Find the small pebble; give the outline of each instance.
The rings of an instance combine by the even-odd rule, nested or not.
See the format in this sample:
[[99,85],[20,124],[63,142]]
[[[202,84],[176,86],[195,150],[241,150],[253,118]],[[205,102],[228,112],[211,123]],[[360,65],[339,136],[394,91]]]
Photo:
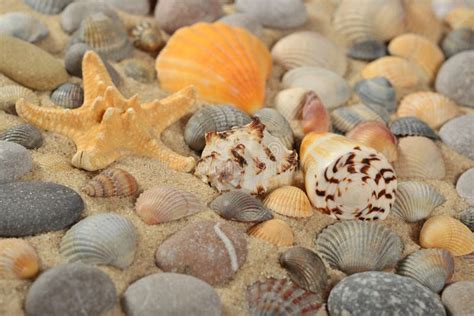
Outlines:
[[54,231],[61,230],[69,226],[78,220],[84,208],[84,204],[80,195],[73,190],[69,188],[59,184],[43,182],[11,182],[13,183],[0,184],[0,216],[0,237],[17,237],[34,235]]
[[39,41],[48,36],[49,32],[46,26],[41,22],[32,16],[26,14],[21,12],[11,12],[0,16],[0,35],[5,35],[15,37],[31,43]]
[[2,140],[0,140],[0,185],[4,183],[10,182],[15,180],[19,178],[32,169],[32,158],[30,152],[24,147],[16,143]]
[[114,284],[108,275],[95,267],[78,263],[71,264],[62,264],[54,267],[41,274],[29,289],[26,297],[25,310],[27,316],[59,316],[102,315],[113,308],[117,300],[117,294]]
[[40,147],[43,143],[43,137],[39,129],[31,125],[27,124],[22,124],[10,128],[0,133],[0,140],[4,141],[13,142],[18,144],[28,149],[35,149]]
[[246,29],[258,37],[261,37],[263,34],[263,27],[256,18],[248,14],[244,13],[236,13],[227,15],[222,18],[218,21],[236,27],[244,28]]
[[132,59],[126,61],[124,68],[124,72],[126,76],[143,83],[148,83],[153,81],[156,77],[156,72],[153,66],[150,65],[142,60],[136,59]]
[[222,315],[222,306],[219,297],[214,289],[208,284],[201,280],[191,276],[181,274],[169,273],[157,273],[142,278],[130,285],[124,294],[123,303],[124,309],[127,315],[131,316],[162,315],[200,315],[217,316]]
[[449,315],[456,316],[463,316],[474,315],[474,281],[461,281],[452,284],[446,287],[443,292],[441,298],[443,303],[448,311]]
[[80,26],[83,19],[88,16],[97,13],[102,13],[112,19],[116,21],[120,20],[115,10],[111,6],[106,3],[98,2],[84,2],[74,2],[67,6],[65,10],[61,14],[61,19],[60,23],[63,30],[69,33],[72,33],[77,30]]
[[471,168],[462,174],[459,178],[456,184],[456,190],[458,194],[461,198],[465,199],[468,204],[472,206],[474,206],[474,168]]
[[448,146],[457,152],[473,160],[474,160],[474,115],[470,114],[455,118],[449,121],[440,128],[439,134],[443,142]]

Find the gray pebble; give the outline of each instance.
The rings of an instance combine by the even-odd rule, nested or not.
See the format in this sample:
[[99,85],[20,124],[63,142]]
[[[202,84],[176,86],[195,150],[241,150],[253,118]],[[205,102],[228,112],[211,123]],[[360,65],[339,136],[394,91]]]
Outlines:
[[11,12],[0,16],[0,35],[6,35],[18,38],[26,41],[32,43],[40,40],[48,36],[49,32],[46,26],[41,22],[32,16],[26,14],[21,12]]
[[463,173],[459,178],[456,184],[456,190],[458,194],[461,198],[465,199],[468,204],[472,206],[474,206],[474,168],[471,168]]
[[474,160],[474,115],[471,114],[452,119],[442,126],[439,132],[440,137],[445,144],[457,152],[469,158]]
[[465,316],[474,315],[474,281],[461,281],[452,284],[445,288],[442,294],[442,302],[446,307],[450,315],[455,316]]
[[7,141],[0,140],[0,184],[10,182],[15,180],[19,178],[32,169],[32,160],[30,152],[24,147],[16,143]]
[[109,4],[114,7],[118,9],[134,15],[146,15],[149,13],[150,9],[150,5],[149,0],[100,0],[98,1],[103,2]]
[[22,124],[20,125],[14,126],[0,133],[0,140],[4,141],[13,142],[18,144],[28,149],[35,149],[40,147],[43,143],[43,137],[39,129],[31,125],[27,124]]
[[246,29],[258,37],[261,37],[263,34],[263,26],[259,23],[258,19],[249,14],[243,13],[232,13],[234,14],[227,15],[218,20],[220,22],[236,27],[244,28]]

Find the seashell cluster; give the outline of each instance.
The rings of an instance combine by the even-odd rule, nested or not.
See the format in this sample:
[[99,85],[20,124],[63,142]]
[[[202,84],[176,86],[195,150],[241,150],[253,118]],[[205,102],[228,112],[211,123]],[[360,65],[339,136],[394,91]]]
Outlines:
[[0,16],[0,35],[12,36],[26,41],[32,43],[39,41],[45,38],[49,35],[49,31],[47,27],[42,23],[38,20],[32,16],[25,14],[21,12],[10,12]]
[[283,144],[289,149],[292,150],[294,141],[293,132],[289,123],[287,119],[281,114],[277,110],[270,108],[263,108],[254,113],[254,117],[258,118],[262,124],[264,124],[269,133],[274,136],[280,139]]
[[[363,104],[357,104],[345,107],[341,107],[331,112],[331,117],[333,125],[336,130],[344,133],[348,132],[354,128],[361,123],[369,121],[377,121],[383,124],[388,120],[388,114],[383,108],[379,107],[376,109],[381,110],[379,113],[375,111],[371,108]],[[383,116],[379,115],[382,114]]]
[[84,93],[82,88],[79,84],[69,83],[65,83],[54,90],[51,95],[51,101],[57,105],[62,106],[60,107],[68,108],[72,109],[80,107],[83,103],[84,97]]
[[39,260],[35,250],[29,243],[21,239],[11,238],[13,239],[4,239],[0,240],[0,279],[28,279],[33,278],[38,274],[39,268]]
[[222,217],[228,220],[233,220],[243,222],[261,222],[269,220],[273,218],[273,216],[269,210],[264,206],[260,200],[249,194],[237,190],[235,191],[227,192],[219,196],[210,203],[209,207]]
[[32,91],[27,88],[21,86],[15,85],[7,85],[0,88],[0,110],[4,111],[9,114],[17,114],[15,109],[16,103],[19,99],[23,98],[28,102],[35,105],[39,105],[39,100],[36,94]]
[[264,200],[264,205],[268,208],[277,213],[283,215],[290,217],[294,217],[299,218],[309,217],[313,215],[312,207],[310,202],[304,191],[297,187],[291,186],[283,186],[271,192]]
[[279,219],[272,219],[255,225],[250,228],[247,233],[251,236],[277,246],[289,246],[293,245],[294,241],[294,235],[292,230],[289,225],[285,222]]
[[153,24],[149,21],[142,21],[135,26],[131,31],[131,34],[133,45],[141,50],[155,54],[166,44],[161,34],[161,31],[157,25]]
[[138,184],[135,178],[131,174],[124,170],[119,168],[112,168],[104,171],[97,175],[82,188],[83,192],[92,197],[112,197],[117,196],[119,197],[132,196],[136,195],[138,188]]
[[14,142],[28,149],[35,149],[41,147],[43,143],[43,137],[40,131],[35,127],[31,125],[27,124],[22,124],[10,128],[0,133],[0,140],[5,141]]
[[420,136],[429,138],[435,140],[439,139],[439,137],[433,129],[427,124],[423,121],[416,117],[412,116],[401,117],[396,119],[390,123],[390,129],[393,134],[398,137],[415,136]]
[[72,2],[75,0],[24,0],[24,2],[28,5],[34,10],[44,14],[52,15],[60,13],[64,8]]
[[362,80],[356,83],[354,90],[357,94],[362,102],[363,103],[369,106],[372,105],[376,105],[381,107],[391,113],[395,111],[396,107],[396,93],[389,80],[384,77],[376,77],[366,80]]

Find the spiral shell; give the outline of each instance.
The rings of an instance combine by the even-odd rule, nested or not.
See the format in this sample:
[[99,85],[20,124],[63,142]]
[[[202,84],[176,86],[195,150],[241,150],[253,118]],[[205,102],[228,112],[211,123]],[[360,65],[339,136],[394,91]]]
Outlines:
[[72,109],[80,107],[83,104],[84,94],[83,90],[79,84],[66,83],[55,89],[51,95],[51,101],[57,105],[66,108]]
[[433,130],[430,126],[421,120],[416,117],[406,116],[408,117],[403,117],[395,119],[390,125],[390,129],[392,133],[398,137],[413,136],[421,136],[429,138],[436,140],[440,138]]
[[60,13],[67,5],[74,1],[75,0],[24,0],[24,2],[28,5],[34,10],[44,14],[47,14],[52,15]]
[[277,110],[269,108],[263,108],[254,113],[254,117],[258,117],[263,124],[265,125],[267,130],[274,136],[280,139],[285,146],[289,149],[293,148],[294,139],[293,136],[293,132],[289,123],[286,118],[281,115]]
[[371,61],[381,57],[385,56],[387,50],[385,45],[383,42],[376,40],[364,40],[366,41],[359,42],[352,45],[348,50],[347,54],[350,58],[366,61]]
[[469,227],[470,230],[474,232],[474,207],[469,207],[471,208],[468,208],[461,213],[459,218],[462,223],[468,227]]
[[32,91],[24,87],[15,85],[8,85],[6,86],[0,87],[0,110],[4,111],[9,114],[13,114],[16,115],[16,111],[15,107],[18,100],[22,98],[29,103],[35,105],[39,105],[39,100],[36,94]]
[[80,262],[88,264],[109,265],[122,269],[126,268],[133,262],[137,247],[138,237],[132,222],[120,215],[113,213],[101,213],[87,217],[76,224],[65,234],[61,241],[59,250],[62,256],[66,257],[69,262]]
[[135,195],[138,191],[138,184],[134,176],[122,169],[116,168],[112,168],[104,171],[97,175],[82,188],[83,192],[92,197],[110,197],[117,196],[122,197]]
[[9,278],[25,279],[34,278],[37,274],[39,270],[39,260],[35,250],[29,243],[21,239],[4,239],[0,240],[0,279],[11,279]]
[[260,200],[246,193],[239,191],[230,191],[219,196],[210,203],[209,207],[222,217],[229,220],[234,220],[242,222],[261,222],[272,219],[273,217],[270,211],[264,206]]
[[23,125],[18,125],[10,128],[0,133],[0,140],[14,142],[23,146],[28,149],[35,149],[40,147],[43,143],[43,137],[40,130],[31,125],[27,124],[21,124]]
[[283,186],[273,191],[265,198],[264,203],[265,206],[279,214],[291,217],[309,217],[313,215],[312,207],[310,202],[304,191],[296,187],[290,186]]
[[376,105],[381,107],[385,109],[390,113],[395,111],[396,107],[396,93],[390,82],[384,77],[376,77],[371,79],[366,80],[362,80],[356,83],[354,90],[357,94],[362,102],[367,105]]
[[158,26],[154,24],[149,21],[143,21],[138,24],[131,30],[131,34],[133,45],[138,48],[144,51],[152,53],[156,53],[166,44],[162,37],[161,32]]
[[385,120],[377,113],[367,106],[363,104],[350,105],[352,106],[341,107],[331,112],[331,117],[334,127],[339,131],[344,133],[349,131],[353,129],[361,123],[369,121],[377,121],[384,125]]
[[294,236],[292,230],[289,225],[285,222],[279,219],[273,219],[257,224],[249,229],[247,233],[251,236],[255,238],[260,239],[274,245],[279,246],[291,246],[294,242]]
[[328,226],[316,238],[317,251],[321,254],[322,258],[328,262],[331,267],[342,271],[347,274],[351,274],[366,271],[380,271],[394,266],[400,260],[404,247],[403,243],[400,237],[384,226],[374,222],[345,221]]

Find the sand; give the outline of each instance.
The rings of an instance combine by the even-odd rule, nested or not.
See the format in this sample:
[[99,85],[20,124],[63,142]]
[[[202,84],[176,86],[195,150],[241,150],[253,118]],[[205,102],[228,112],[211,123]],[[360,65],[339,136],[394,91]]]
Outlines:
[[[144,224],[134,212],[134,201],[130,198],[93,199],[81,193],[86,205],[84,216],[104,212],[116,212],[130,219],[137,229],[140,238],[136,257],[132,265],[124,270],[104,266],[98,267],[112,278],[119,294],[123,293],[129,284],[142,277],[159,271],[154,262],[154,254],[158,246],[169,236],[188,223],[204,219],[224,221],[210,209],[188,218],[165,224],[152,226]],[[216,289],[222,300],[225,315],[246,315],[244,292],[246,287],[256,281],[271,277],[284,278],[287,273],[278,265],[278,255],[287,248],[279,248],[258,240],[248,237],[248,258],[231,282]],[[34,169],[21,180],[49,181],[65,185],[77,191],[95,174],[71,167],[69,162],[75,151],[74,143],[66,137],[44,131],[45,141],[42,147],[33,151]],[[158,161],[137,157],[126,157],[116,162],[113,166],[125,169],[135,176],[143,190],[159,185],[169,185],[184,189],[196,194],[206,205],[219,194],[191,174],[181,173],[170,170]],[[426,181],[440,191],[446,198],[446,202],[435,210],[433,214],[445,214],[455,216],[468,206],[456,193],[454,184],[461,173],[474,166],[474,162],[456,153],[439,142],[447,168],[447,174],[443,181],[432,180]],[[37,44],[59,58],[63,58],[68,36],[61,29],[58,16],[46,16],[33,11],[20,0],[1,0],[0,5],[0,14],[15,11],[22,11],[34,15],[47,25],[50,31],[50,36]],[[23,315],[24,298],[32,281],[0,280],[0,315]],[[330,0],[311,0],[309,8],[310,22],[300,29],[317,31],[329,37],[343,47],[344,43],[331,27],[330,20],[334,7]],[[314,249],[314,238],[323,228],[336,221],[317,212],[311,218],[299,220],[284,218],[295,232],[295,244]],[[66,231],[59,231],[26,238],[37,249],[41,262],[41,272],[65,261],[58,252],[60,240]],[[422,223],[407,224],[391,215],[382,223],[402,237],[405,244],[404,256],[420,248],[417,242]],[[126,97],[137,93],[142,101],[165,97],[166,93],[160,90],[157,83],[143,84],[127,78],[120,89]],[[182,154],[198,156],[187,147],[183,140],[183,131],[187,117],[164,131],[163,141],[173,149]],[[474,264],[456,257],[456,266],[453,281],[464,280],[474,280]],[[279,79],[284,72],[276,64],[267,86],[267,106],[271,104],[274,95],[279,89]],[[366,63],[351,60],[346,77],[352,85],[359,79],[359,71]],[[0,130],[22,123],[20,118],[0,112]],[[280,32],[266,30],[264,41],[269,44],[292,31]],[[154,59],[145,53],[135,50],[133,57],[141,59],[153,66]],[[345,275],[341,272],[330,269],[331,285],[335,284]],[[121,14],[127,25],[144,18]],[[47,93],[40,93],[43,106],[52,106]],[[0,74],[0,87],[13,82]],[[123,76],[123,63],[113,64]],[[232,223],[244,232],[249,225]],[[114,314],[121,314],[119,301]],[[79,82],[78,78],[71,78],[70,82]],[[474,110],[463,108],[470,113]],[[349,102],[356,102],[354,98]]]

